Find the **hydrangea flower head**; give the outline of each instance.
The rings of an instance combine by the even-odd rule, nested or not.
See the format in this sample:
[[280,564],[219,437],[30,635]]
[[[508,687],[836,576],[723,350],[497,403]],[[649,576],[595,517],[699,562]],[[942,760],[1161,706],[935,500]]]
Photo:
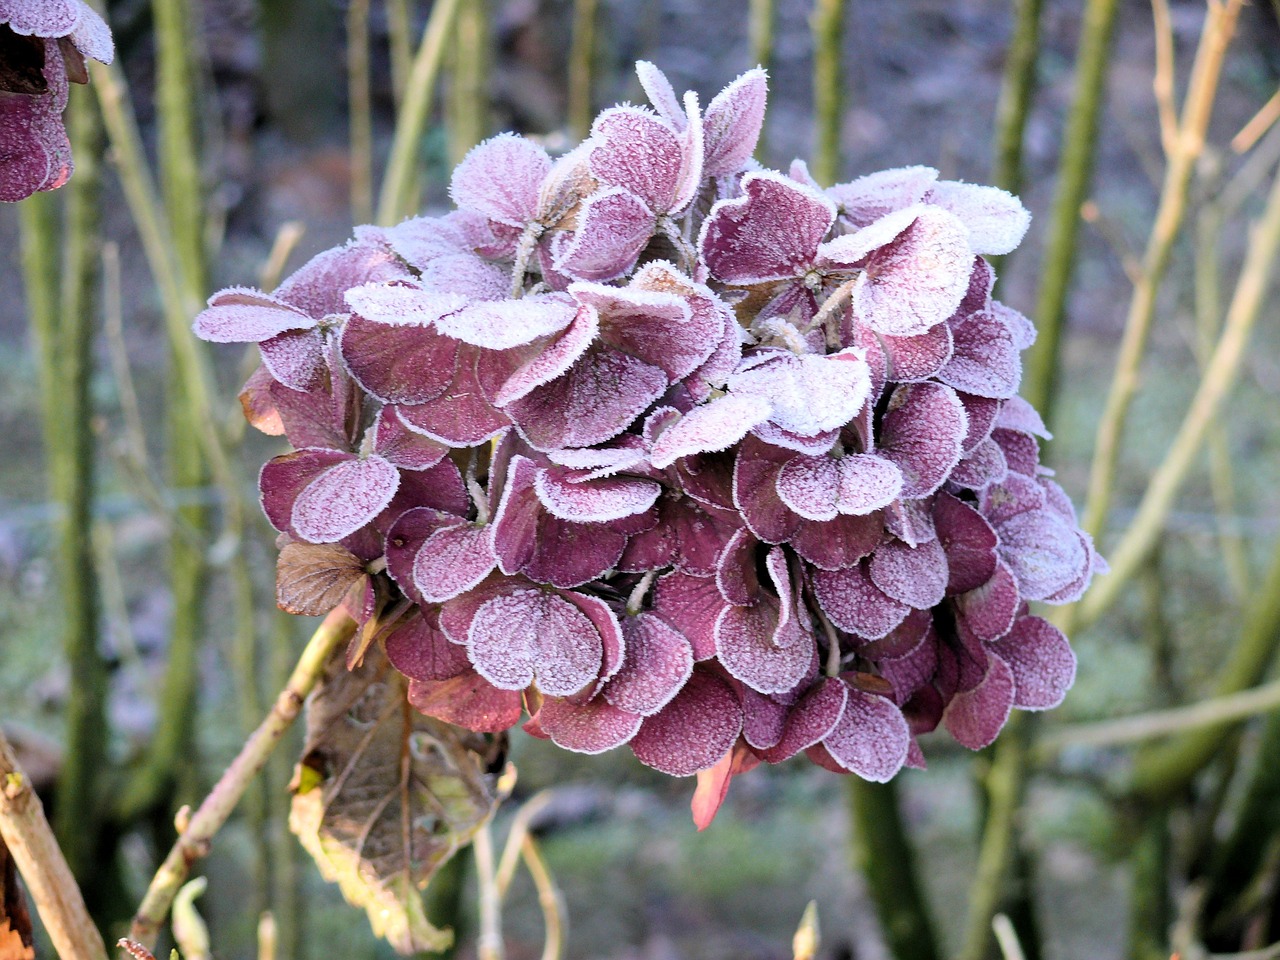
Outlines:
[[109,64],[115,55],[111,34],[102,18],[81,0],[0,0],[0,201],[16,202],[38,191],[55,189],[66,182],[73,170],[70,144],[61,118],[67,102],[69,82],[87,83],[85,57]]
[[974,750],[992,742],[1012,709],[1046,710],[1063,699],[1076,665],[1066,638],[1028,605],[1076,600],[1103,564],[1038,454],[1045,425],[1017,391],[1032,324],[990,296],[995,276],[983,256],[1011,251],[1030,219],[1017,199],[998,189],[942,180],[925,166],[879,172],[823,190],[797,161],[787,174],[758,168],[751,159],[764,114],[766,75],[749,70],[702,108],[693,93],[678,97],[657,67],[641,62],[640,78],[653,106],[605,110],[582,145],[555,160],[534,142],[507,133],[478,145],[453,173],[454,212],[358,231],[352,243],[311,260],[272,294],[238,287],[215,295],[194,326],[206,340],[260,343],[263,361],[241,396],[249,420],[293,445],[261,470],[262,505],[282,538],[278,599],[290,611],[317,615],[343,602],[362,626],[351,656],[377,641],[410,683],[410,704],[430,715],[486,733],[517,725],[578,753],[629,747],[641,762],[674,776],[698,776],[694,820],[708,824],[734,776],[800,755],[831,771],[882,781],[925,761],[917,737],[940,727]]

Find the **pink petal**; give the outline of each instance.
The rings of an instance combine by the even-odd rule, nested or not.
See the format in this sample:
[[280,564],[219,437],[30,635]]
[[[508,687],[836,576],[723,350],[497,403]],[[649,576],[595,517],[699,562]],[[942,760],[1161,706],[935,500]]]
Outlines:
[[901,382],[924,380],[937,375],[948,363],[952,356],[953,344],[951,327],[946,324],[936,324],[923,334],[907,337],[882,336],[881,341],[890,365],[887,375],[888,380]]
[[1010,668],[999,656],[990,656],[987,671],[982,681],[975,688],[957,693],[947,706],[943,715],[943,723],[957,741],[973,750],[981,749],[993,742],[1006,721],[1014,702],[1015,679]]
[[717,202],[704,222],[699,239],[701,256],[713,276],[729,284],[746,285],[803,276],[812,268],[819,245],[835,220],[835,209],[831,202],[814,190],[774,172],[752,172],[741,180],[742,198]]
[[804,523],[803,519],[783,503],[777,492],[777,478],[781,470],[793,454],[748,436],[741,444],[735,462],[733,492],[734,502],[752,533],[759,539],[768,543],[782,543],[790,539]]
[[993,483],[1000,483],[1008,476],[1008,464],[1000,445],[993,440],[988,438],[966,453],[951,473],[948,479],[950,484],[973,490],[981,490]]
[[659,713],[646,719],[630,745],[640,762],[671,776],[689,776],[715,765],[732,747],[742,729],[742,706],[727,681],[705,671],[695,671],[681,692]]
[[332,467],[355,459],[352,454],[329,449],[303,449],[272,458],[262,468],[259,475],[260,500],[268,519],[275,528],[283,532],[292,532],[291,516],[295,500],[309,484]]
[[474,446],[492,438],[510,426],[510,419],[490,402],[482,373],[495,373],[502,379],[520,359],[466,345],[458,349],[456,373],[453,380],[442,394],[422,404],[399,407],[400,416],[410,430],[450,447]]
[[938,177],[938,171],[923,165],[874,172],[848,183],[836,185],[827,190],[827,196],[838,205],[840,215],[859,227],[867,225],[894,211],[911,206],[922,200]]
[[626,189],[645,202],[649,209],[659,214],[678,213],[684,205],[680,201],[690,192],[687,187],[689,180],[697,181],[700,176],[701,150],[696,158],[687,155],[684,138],[669,123],[642,109],[627,107],[617,107],[605,111],[596,118],[592,128],[592,138],[595,144],[588,159],[591,171],[603,185]]
[[1076,581],[1088,567],[1090,560],[1089,552],[1074,527],[1058,515],[1043,511],[1026,511],[997,524],[996,528],[1000,541],[999,551],[1002,559],[1007,563],[1017,579],[1023,597],[1030,600],[1044,600]]
[[720,552],[716,567],[716,584],[722,597],[729,603],[739,606],[753,606],[759,601],[760,585],[756,568],[756,560],[758,541],[745,529],[739,529]]
[[505,405],[504,409],[530,445],[542,450],[597,445],[620,433],[665,392],[669,382],[663,371],[631,356],[600,346],[593,346],[568,372],[544,385],[536,387],[520,399]]
[[291,520],[293,527],[302,539],[315,543],[335,542],[355,532],[375,518],[392,500],[400,481],[399,470],[377,454],[364,459],[349,459],[335,465],[319,475],[299,494],[293,506]]
[[519,590],[511,594],[490,599],[477,610],[468,634],[467,649],[478,672],[498,688],[516,690],[525,688],[536,679],[541,690],[551,696],[565,696],[580,690],[595,678],[599,671],[603,653],[600,635],[590,620],[572,604],[561,598],[538,590]]
[[448,447],[418,434],[409,429],[401,415],[403,407],[388,406],[379,411],[374,423],[374,451],[402,470],[424,470],[436,465],[448,454]]
[[1016,197],[1000,188],[953,181],[938,181],[932,188],[926,198],[927,203],[939,206],[953,213],[964,225],[968,231],[970,247],[975,254],[1002,255],[1009,253],[1019,245],[1030,224],[1030,214]]
[[1021,362],[1018,349],[1004,324],[990,311],[979,311],[951,325],[954,337],[954,350],[951,358],[938,374],[938,380],[968,393],[1000,399],[1008,398],[1015,394],[1021,379]]
[[970,505],[945,492],[939,494],[934,506],[934,519],[940,545],[945,553],[949,572],[946,590],[948,594],[968,593],[986,583],[996,572],[997,559],[996,554],[997,538],[995,532],[982,516]]
[[465,522],[462,518],[431,508],[419,506],[406,510],[389,527],[386,534],[385,553],[388,574],[409,600],[421,606],[425,606],[413,578],[413,567],[417,554],[423,543],[429,536],[443,527],[457,525]]
[[858,654],[866,659],[875,661],[908,657],[929,637],[933,620],[931,611],[924,609],[913,609],[904,621],[884,638],[859,645]]
[[996,641],[1011,629],[1023,601],[1018,589],[1018,584],[1012,572],[1006,564],[998,560],[995,572],[987,582],[974,589],[955,597],[957,610],[966,627],[977,639],[987,642]]
[[957,392],[964,408],[968,421],[966,433],[961,449],[965,455],[969,454],[984,440],[990,436],[995,422],[999,415],[1003,404],[1009,402]]
[[72,0],[0,0],[0,24],[8,24],[10,29],[18,35],[45,38],[56,38],[66,36],[75,26],[82,14],[82,5]]
[[1025,315],[998,301],[992,301],[989,305],[988,309],[1003,321],[1014,340],[1015,345],[1021,351],[1029,348],[1036,342],[1037,334],[1035,326]]
[[583,523],[612,521],[645,512],[655,503],[662,490],[661,486],[653,481],[637,478],[619,477],[579,482],[572,471],[560,467],[549,469],[540,468],[535,475],[535,489],[539,499],[549,512],[562,519]]
[[324,335],[315,327],[309,329],[289,331],[262,341],[259,345],[262,363],[281,384],[298,391],[309,391],[321,386],[326,368],[324,349]]
[[580,280],[612,280],[629,272],[653,235],[656,225],[655,214],[642,199],[625,189],[614,187],[595,192],[583,204],[578,216],[577,228],[571,241],[557,255],[554,262],[555,269]]
[[924,497],[938,489],[958,462],[967,425],[964,409],[954,391],[940,384],[927,382],[899,386],[891,396],[883,422],[879,453],[899,467],[905,480],[900,496],[912,499]]
[[937,539],[937,533],[931,512],[932,504],[926,499],[917,500],[898,500],[884,510],[884,530],[911,546]]
[[201,339],[218,343],[247,343],[267,340],[287,331],[315,327],[316,320],[276,297],[251,288],[230,288],[210,296],[207,307],[196,317],[192,329]]
[[441,332],[464,342],[492,350],[502,350],[529,343],[533,340],[559,332],[569,326],[576,316],[576,307],[559,295],[525,297],[518,300],[501,300],[475,303],[457,312],[439,319],[435,324]]
[[862,558],[870,555],[880,543],[884,527],[882,515],[878,512],[862,516],[840,515],[826,523],[804,522],[790,540],[790,546],[806,561],[823,570],[838,570],[854,566]]
[[867,639],[877,639],[885,636],[905,619],[911,608],[908,604],[889,597],[874,583],[868,571],[868,564],[864,562],[855,567],[834,571],[815,570],[811,575],[811,582],[819,604],[833,624],[841,629]]
[[410,705],[422,713],[477,732],[496,733],[508,729],[518,723],[522,714],[522,696],[520,692],[497,689],[473,670],[443,681],[411,681],[407,698]]
[[381,285],[385,282],[395,280],[412,284],[412,279],[407,270],[383,246],[361,241],[354,241],[318,254],[283,281],[273,295],[317,319],[346,313],[349,308],[344,298],[347,291],[365,284]]
[[737,172],[746,164],[755,150],[763,124],[767,95],[767,76],[764,70],[755,68],[741,75],[716,95],[707,108],[704,120],[705,150],[702,173],[707,177],[723,176]]
[[388,659],[395,668],[412,680],[426,681],[451,679],[472,669],[464,648],[450,642],[438,628],[438,624],[431,624],[425,615],[414,614],[388,634],[385,640],[385,649]]
[[560,336],[516,370],[497,392],[493,400],[496,406],[502,407],[525,396],[536,387],[545,384],[567,372],[597,338],[599,331],[599,318],[595,309],[585,305],[578,310],[573,321]]
[[493,545],[493,530],[491,526],[478,527],[471,524],[460,524],[437,531],[427,538],[418,552],[413,567],[413,580],[424,600],[430,603],[438,603],[451,599],[481,583],[495,568],[497,561]]
[[630,741],[639,729],[643,718],[598,697],[582,705],[566,700],[546,698],[536,717],[540,727],[560,747],[582,754],[599,754]]
[[811,436],[842,427],[853,419],[866,401],[870,391],[870,371],[860,351],[847,350],[828,356],[778,354],[763,363],[758,363],[729,377],[728,384],[731,393],[758,397],[769,401],[771,408],[770,421],[783,429],[802,435]]
[[683,457],[711,451],[725,450],[742,440],[753,427],[767,419],[771,411],[770,403],[762,397],[733,394],[728,394],[709,403],[695,408],[659,436],[653,445],[650,458],[653,465],[661,469],[670,466]]
[[843,767],[865,779],[875,782],[886,782],[896,775],[905,762],[911,738],[907,723],[900,710],[888,699],[850,687],[848,703],[838,723],[823,740],[823,745],[832,758]]
[[923,207],[915,220],[896,240],[873,255],[860,275],[852,300],[855,315],[877,332],[893,336],[908,336],[920,334],[951,316],[966,293],[973,265],[963,226],[951,215],[935,208]]
[[681,130],[686,121],[680,101],[665,74],[654,64],[648,61],[641,60],[636,62],[636,71],[641,85],[653,106],[660,116],[677,130]]
[[475,211],[494,221],[521,228],[536,219],[539,190],[552,165],[547,152],[540,146],[525,138],[509,133],[504,133],[483,142],[472,149],[454,171],[450,185],[450,197],[459,208]]
[[1047,440],[1052,438],[1039,414],[1029,402],[1019,396],[1014,396],[1005,400],[1000,406],[995,423],[1001,428],[1035,435]]
[[723,317],[703,310],[695,317],[688,300],[674,291],[654,288],[679,284],[692,293],[691,282],[662,261],[643,268],[632,285],[623,289],[592,283],[577,282],[569,286],[569,292],[577,301],[593,306],[600,314],[600,340],[619,350],[664,370],[672,381],[687,375],[706,359],[722,331]]
[[716,624],[717,656],[723,666],[732,676],[761,693],[780,693],[793,689],[804,676],[814,656],[815,642],[805,614],[799,613],[795,608],[790,580],[782,548],[773,547],[766,562],[778,600],[766,593],[755,607],[730,606],[721,612]]
[[919,218],[922,208],[918,206],[912,206],[905,209],[896,210],[853,232],[823,243],[819,249],[820,262],[826,267],[846,270],[862,264],[874,252],[886,247],[903,234]]
[[509,296],[512,284],[511,271],[503,265],[490,262],[470,253],[440,255],[422,267],[420,282],[425,289],[441,294],[459,294],[471,300],[490,301],[504,300]]
[[692,675],[694,660],[692,646],[687,638],[653,613],[642,613],[623,621],[626,656],[621,669],[604,689],[604,697],[617,708],[647,717],[658,712],[671,701]]
[[1039,617],[1027,616],[1019,619],[1012,630],[1002,639],[992,644],[992,651],[1008,665],[1013,675],[1015,688],[1014,705],[1022,709],[1035,710],[1051,709],[1059,705],[1074,682],[1076,670],[1076,659],[1064,634],[1049,622]]
[[785,728],[776,743],[764,753],[767,762],[776,763],[786,760],[827,737],[841,720],[846,710],[850,694],[849,686],[835,677],[825,677],[807,691],[788,713]]
[[947,556],[938,540],[918,544],[915,548],[895,539],[883,543],[872,556],[869,569],[873,583],[888,596],[918,609],[929,609],[941,602],[945,595],[948,579]]
[[354,316],[345,324],[340,340],[342,356],[352,376],[366,391],[385,403],[420,404],[439,396],[452,381],[456,370],[459,342],[426,327],[389,325]]
[[714,578],[693,576],[679,571],[674,571],[659,577],[655,585],[652,612],[687,638],[691,643],[694,659],[700,661],[712,658],[716,654],[715,623],[724,605]]
[[344,295],[347,306],[362,318],[391,326],[424,327],[430,326],[443,317],[463,309],[470,300],[461,293],[437,291],[412,280],[395,280],[387,283],[367,283],[347,290]]

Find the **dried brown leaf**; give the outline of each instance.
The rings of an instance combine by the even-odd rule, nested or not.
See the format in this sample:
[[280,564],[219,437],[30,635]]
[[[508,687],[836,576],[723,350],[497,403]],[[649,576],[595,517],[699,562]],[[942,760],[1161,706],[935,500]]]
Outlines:
[[18,881],[16,867],[6,847],[0,841],[0,960],[34,960],[32,923]]
[[336,882],[349,902],[366,910],[374,931],[402,954],[448,948],[453,933],[433,927],[426,915],[421,894],[434,872],[470,840],[498,804],[497,772],[505,753],[505,738],[486,737],[419,714],[406,701],[406,682],[375,645],[358,668],[348,673],[337,657],[308,703],[306,748],[294,778],[290,825],[328,880]]
[[299,542],[290,542],[281,549],[277,562],[277,600],[279,607],[289,613],[301,615],[324,615],[340,603],[348,591],[366,572],[362,562],[339,544],[314,544]]

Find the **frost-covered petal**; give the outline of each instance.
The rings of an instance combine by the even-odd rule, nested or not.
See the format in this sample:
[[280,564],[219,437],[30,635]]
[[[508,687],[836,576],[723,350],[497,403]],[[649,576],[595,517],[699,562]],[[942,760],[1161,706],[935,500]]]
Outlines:
[[419,593],[413,577],[413,569],[417,554],[426,539],[441,528],[466,522],[461,518],[432,508],[418,506],[406,510],[388,527],[385,544],[385,553],[387,572],[406,597],[419,606],[426,606]]
[[61,114],[67,103],[68,84],[67,73],[56,40],[45,40],[36,44],[43,47],[44,65],[42,73],[44,90],[30,93],[0,92],[0,156],[3,160],[0,177],[0,201],[17,202],[38,191],[55,189],[66,183],[73,171],[71,147]]
[[479,607],[468,631],[467,648],[477,671],[498,688],[516,690],[525,688],[536,679],[541,690],[550,696],[564,696],[577,692],[595,678],[599,671],[603,655],[601,637],[588,617],[566,600],[539,590],[519,590],[510,594],[494,597]]
[[1015,680],[1010,667],[999,656],[989,656],[986,674],[977,686],[957,693],[949,702],[943,714],[943,723],[957,741],[973,750],[981,749],[993,742],[1006,721],[1014,702]]
[[529,343],[539,338],[557,333],[569,326],[576,316],[576,307],[560,295],[526,297],[518,300],[502,300],[479,302],[436,320],[436,327],[441,332],[464,342],[491,350],[503,350]]
[[380,244],[356,240],[316,255],[283,281],[274,292],[275,297],[303,311],[317,320],[327,316],[344,314],[350,309],[345,300],[345,293],[364,284],[380,285],[395,280],[411,283],[412,279],[403,265]]
[[924,380],[937,375],[948,364],[953,352],[953,336],[949,324],[935,324],[925,333],[908,337],[897,337],[882,335],[880,340],[888,362],[887,379],[898,382]]
[[783,467],[792,456],[790,452],[767,444],[753,437],[747,437],[740,446],[735,461],[733,484],[734,503],[751,531],[758,539],[768,543],[782,543],[790,539],[805,521],[787,506],[777,492],[777,479]]
[[348,459],[334,465],[319,475],[301,491],[294,503],[291,514],[291,524],[302,539],[315,543],[336,542],[353,533],[374,519],[392,500],[400,481],[399,471],[384,458],[373,455],[363,459]]
[[657,113],[678,131],[686,121],[679,99],[664,72],[651,62],[642,60],[636,62],[636,72],[641,85]]
[[717,657],[732,676],[761,693],[780,693],[794,688],[804,676],[814,656],[815,644],[811,629],[795,606],[785,557],[781,548],[773,547],[765,561],[776,594],[763,594],[760,603],[753,607],[729,606],[722,611],[716,623]]
[[767,97],[767,76],[764,70],[756,68],[742,74],[717,94],[708,105],[703,122],[704,130],[704,146],[703,176],[714,177],[735,173],[745,165],[755,150],[763,124]]
[[939,542],[947,557],[948,577],[946,588],[948,594],[966,593],[986,583],[996,572],[997,558],[996,554],[997,540],[995,532],[979,512],[967,503],[945,492],[939,494],[934,506],[934,520]]
[[952,316],[967,290],[973,266],[964,228],[956,218],[937,208],[925,207],[920,209],[916,219],[891,243],[874,253],[859,276],[852,297],[854,313],[862,321],[878,332],[892,336],[916,336]]
[[964,409],[954,391],[944,385],[926,382],[899,386],[891,397],[883,420],[878,453],[898,466],[903,475],[902,498],[916,499],[929,495],[942,484],[960,459],[962,441],[966,433],[967,423]]
[[957,391],[967,418],[967,427],[965,437],[962,443],[962,451],[966,456],[990,436],[996,420],[1006,401],[982,397]]
[[643,478],[619,477],[583,481],[572,471],[565,468],[539,468],[535,476],[535,488],[538,498],[551,514],[562,519],[583,523],[611,521],[643,513],[653,506],[662,489],[658,483]]
[[569,700],[550,698],[545,699],[537,715],[537,724],[558,746],[571,751],[590,755],[599,754],[628,742],[639,731],[643,717],[598,697],[580,705]]
[[1002,449],[998,443],[988,438],[966,453],[949,476],[949,483],[972,490],[980,490],[992,483],[998,483],[1004,480],[1008,473],[1008,464]]
[[728,378],[730,393],[759,397],[768,401],[771,407],[770,421],[783,429],[805,436],[811,436],[842,427],[854,418],[865,403],[870,391],[870,372],[861,351],[851,349],[827,356],[780,353],[764,362],[741,369]]
[[324,335],[316,328],[288,331],[263,341],[259,345],[262,363],[280,383],[295,391],[311,391],[322,385],[326,368]]
[[391,325],[353,316],[345,324],[339,343],[342,356],[352,377],[369,393],[386,403],[420,404],[439,396],[454,379],[458,358],[459,341],[446,337],[427,327],[408,325]]
[[439,603],[450,599],[480,584],[495,568],[497,560],[493,544],[493,527],[459,524],[439,530],[427,538],[418,552],[413,566],[412,577],[422,598],[429,603]]
[[438,622],[432,623],[426,614],[413,614],[398,626],[385,638],[385,650],[388,659],[395,668],[412,680],[446,680],[472,670],[464,648],[450,642],[439,629]]
[[1078,579],[1090,563],[1089,552],[1073,526],[1059,515],[1046,511],[1026,511],[997,524],[996,529],[1000,539],[999,553],[1017,578],[1022,596],[1030,600],[1044,600]]
[[402,407],[389,406],[381,409],[376,417],[374,427],[374,452],[386,459],[399,468],[409,470],[424,470],[436,465],[448,454],[448,447],[412,431],[401,417]]
[[652,464],[660,469],[670,466],[682,457],[708,452],[728,449],[746,436],[753,427],[767,419],[772,409],[768,401],[758,396],[729,394],[694,409],[660,434],[653,445],[650,457]]
[[812,268],[819,246],[835,219],[835,206],[818,192],[779,174],[767,171],[749,173],[741,181],[742,197],[720,201],[711,210],[701,229],[699,247],[702,259],[714,277],[729,284],[748,285],[803,276]]
[[454,171],[450,185],[450,197],[459,208],[475,211],[496,222],[521,227],[535,220],[540,188],[552,165],[550,157],[541,146],[523,137],[508,132],[481,142],[468,153]]
[[567,373],[531,391],[503,408],[529,443],[537,449],[548,450],[569,447],[593,446],[613,438],[625,429],[668,388],[668,379],[662,370],[621,352],[594,345]]
[[395,280],[387,283],[366,283],[347,290],[343,296],[347,306],[364,319],[392,326],[426,327],[432,325],[441,318],[464,308],[470,299],[461,293],[440,291],[427,288],[413,280]]
[[857,227],[865,226],[895,211],[914,205],[923,199],[937,179],[938,170],[924,166],[912,166],[874,172],[847,183],[835,185],[826,191],[827,195],[837,206],[841,216]]
[[694,576],[680,571],[674,571],[658,578],[655,585],[652,612],[677,630],[690,641],[695,660],[706,660],[716,655],[715,623],[724,604],[714,578]]
[[871,557],[869,570],[872,581],[885,595],[919,609],[929,609],[941,602],[945,595],[948,581],[947,555],[937,540],[926,542],[912,547],[894,538],[882,544]]
[[316,326],[316,320],[276,297],[251,288],[229,288],[209,297],[208,306],[194,319],[193,329],[197,336],[207,341],[219,343],[243,343],[260,342],[277,336],[287,331],[300,330]]
[[534,389],[562,375],[570,369],[596,339],[599,333],[599,315],[593,307],[583,305],[578,310],[573,320],[561,335],[516,369],[497,391],[493,398],[494,405],[502,407],[525,396]]
[[979,311],[951,324],[955,344],[952,356],[937,374],[939,381],[971,394],[999,399],[1011,398],[1017,391],[1021,378],[1021,359],[1017,348],[1004,323],[991,311]]
[[864,262],[869,255],[887,246],[903,234],[918,218],[922,210],[918,205],[894,211],[851,233],[842,235],[822,244],[819,249],[819,259],[825,266],[841,269],[849,269]]
[[671,776],[689,776],[715,765],[732,747],[742,730],[742,709],[739,699],[727,682],[712,674],[698,669],[670,703],[657,714],[646,719],[630,745],[640,762]]
[[633,284],[623,289],[592,283],[579,282],[571,285],[568,292],[580,303],[590,304],[600,315],[600,340],[616,349],[663,369],[673,381],[688,374],[707,358],[722,330],[722,318],[701,312],[695,317],[686,298],[669,290],[653,289],[652,285],[664,266],[679,276],[670,265],[647,266],[636,278],[647,286]]
[[860,516],[839,515],[826,523],[803,523],[789,541],[790,545],[801,558],[821,569],[836,570],[850,567],[873,552],[881,541],[883,530],[883,518],[879,512]]
[[594,192],[584,203],[579,213],[577,228],[572,238],[554,260],[555,269],[577,279],[605,281],[617,278],[629,272],[652,236],[656,226],[656,216],[641,198],[625,189],[614,187]]
[[1031,434],[1047,440],[1052,439],[1040,415],[1030,403],[1020,396],[1014,396],[1005,400],[1000,406],[995,425],[1001,428]]
[[831,733],[844,714],[849,698],[849,687],[842,680],[832,677],[824,677],[808,690],[786,713],[785,727],[776,741],[763,755],[769,763],[781,762],[818,743]]
[[622,667],[604,689],[603,696],[612,704],[621,709],[646,716],[656,713],[669,703],[692,675],[694,660],[692,646],[687,638],[653,613],[642,613],[623,620],[626,656]]
[[645,110],[632,107],[617,107],[602,112],[592,125],[593,146],[588,161],[591,171],[602,184],[625,189],[642,199],[651,211],[662,214],[681,212],[691,195],[690,181],[696,184],[701,175],[701,142],[696,157],[684,131],[678,131],[667,121]]
[[856,566],[836,571],[814,570],[810,578],[819,604],[833,624],[843,630],[868,639],[877,639],[885,636],[905,619],[911,608],[908,604],[889,597],[874,583],[868,571],[868,564],[864,561]]
[[1051,709],[1059,705],[1074,681],[1076,670],[1076,659],[1064,634],[1053,625],[1040,617],[1026,616],[1018,619],[1013,628],[1005,637],[991,645],[993,652],[1008,664],[1014,679],[1014,705],[1022,709],[1035,710]]
[[458,676],[442,681],[410,681],[407,702],[421,713],[476,732],[495,733],[506,730],[518,723],[522,714],[522,696],[520,691],[498,689],[473,669]]
[[1009,253],[1018,246],[1028,229],[1031,217],[1017,197],[997,187],[953,181],[940,181],[933,185],[926,198],[926,202],[939,206],[955,215],[968,230],[970,248],[974,253],[999,256]]
[[911,738],[907,723],[900,710],[887,698],[867,693],[850,685],[847,704],[839,721],[822,742],[830,756],[841,766],[863,778],[875,782],[886,782],[896,775],[905,762]]
[[871,454],[856,454],[840,458],[799,456],[789,460],[777,477],[777,490],[783,502],[791,509],[806,519],[820,521],[832,520],[838,514],[865,515],[886,506],[897,498],[902,486],[901,472],[891,462]]
[[273,526],[283,532],[292,532],[292,511],[296,499],[309,484],[326,471],[340,464],[354,459],[354,455],[336,450],[312,448],[299,450],[272,458],[262,468],[259,475],[260,500],[265,513]]
[[1003,321],[1014,340],[1015,344],[1020,351],[1028,349],[1035,343],[1037,336],[1037,331],[1031,320],[1018,311],[998,301],[993,300],[988,304],[988,309]]
[[1004,562],[998,560],[995,571],[987,582],[955,598],[956,608],[968,631],[979,640],[992,642],[1007,634],[1013,625],[1023,601],[1018,588],[1018,583],[1012,572]]

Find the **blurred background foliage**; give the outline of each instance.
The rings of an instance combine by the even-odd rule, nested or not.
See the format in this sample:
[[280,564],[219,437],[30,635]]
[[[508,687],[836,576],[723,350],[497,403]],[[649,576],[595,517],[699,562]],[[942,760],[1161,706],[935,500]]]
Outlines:
[[[0,721],[54,812],[55,826],[97,919],[110,930],[127,919],[172,836],[173,811],[203,795],[283,683],[309,626],[272,609],[273,541],[254,499],[253,474],[275,445],[243,429],[234,393],[254,360],[206,356],[188,333],[189,320],[212,289],[274,280],[363,223],[445,203],[448,169],[480,138],[512,128],[560,149],[582,136],[595,109],[642,97],[631,64],[644,57],[705,98],[758,61],[772,74],[762,162],[778,168],[803,155],[825,183],[892,166],[928,163],[950,177],[1018,189],[1035,217],[1027,242],[1000,266],[1000,296],[1043,326],[1023,392],[1052,413],[1049,458],[1114,562],[1118,542],[1129,566],[1066,615],[1081,665],[1075,690],[1053,715],[1010,726],[995,748],[976,756],[938,739],[927,772],[908,771],[892,789],[853,787],[805,763],[765,769],[739,782],[711,830],[695,834],[686,808],[692,785],[646,771],[627,754],[580,758],[516,734],[517,802],[554,786],[536,829],[571,919],[565,957],[643,960],[785,957],[806,901],[818,901],[825,958],[994,957],[991,916],[1006,913],[1026,958],[1146,958],[1259,950],[1280,939],[1280,717],[1273,662],[1280,633],[1280,332],[1264,221],[1280,154],[1280,8],[1270,0],[898,0],[111,0],[119,66],[71,96],[77,172],[68,189],[0,210]],[[280,958],[389,956],[355,912],[319,880],[285,826],[294,741],[276,755],[203,865],[211,885],[201,901],[219,958],[252,957],[260,912],[277,917]],[[460,956],[474,955],[474,883],[464,857],[431,888],[433,915],[460,926]],[[1204,381],[1221,329],[1249,305],[1228,308],[1247,260],[1259,317],[1240,359]],[[541,956],[543,919],[532,884],[518,877],[505,916],[509,958]],[[1185,445],[1185,479],[1153,513],[1171,469],[1169,450],[1204,382],[1228,395]],[[1195,712],[1102,729],[1083,725],[1199,703]],[[1219,698],[1259,686],[1253,701]],[[908,897],[913,868],[924,897]]]

